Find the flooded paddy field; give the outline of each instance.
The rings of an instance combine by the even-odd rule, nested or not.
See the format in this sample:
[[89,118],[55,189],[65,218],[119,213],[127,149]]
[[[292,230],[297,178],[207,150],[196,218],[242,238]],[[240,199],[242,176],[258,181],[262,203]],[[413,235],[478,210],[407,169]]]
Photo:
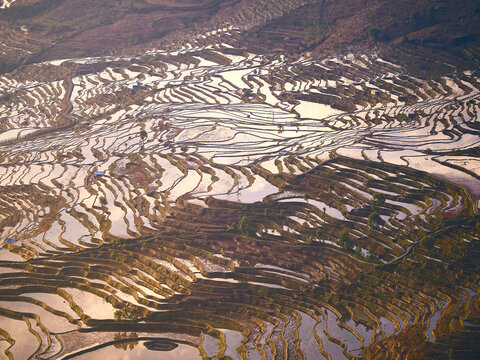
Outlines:
[[[30,65],[40,80],[26,83],[11,74],[0,77],[0,91],[13,94],[11,103],[0,105],[0,358],[78,359],[95,358],[177,358],[272,359],[357,359],[373,348],[411,330],[427,338],[435,353],[448,338],[450,348],[461,348],[469,335],[477,338],[479,251],[478,205],[480,184],[478,152],[480,129],[478,119],[480,88],[477,75],[464,72],[428,82],[408,75],[398,66],[384,61],[373,51],[323,59],[289,58],[280,54],[259,55],[224,43],[208,43],[209,37],[235,38],[235,28],[219,30],[176,51],[152,51],[143,56],[73,59]],[[71,73],[67,78],[44,82],[41,75],[51,66],[65,68]],[[433,246],[424,246],[426,237],[435,240]]]

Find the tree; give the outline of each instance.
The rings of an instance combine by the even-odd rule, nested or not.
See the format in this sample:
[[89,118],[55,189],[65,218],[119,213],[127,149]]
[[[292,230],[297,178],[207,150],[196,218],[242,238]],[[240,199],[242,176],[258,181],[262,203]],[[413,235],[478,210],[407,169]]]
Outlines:
[[316,240],[314,243],[314,245],[318,246],[323,245],[323,239],[324,233],[323,228],[317,228],[314,235],[312,235],[313,238],[314,236]]
[[373,205],[378,207],[383,205],[384,204],[386,199],[385,200],[385,195],[381,193],[375,193],[373,196],[372,203]]
[[344,241],[348,239],[349,237],[349,233],[348,229],[344,228],[341,233],[339,239],[340,241]]
[[410,16],[410,27],[412,31],[416,31],[418,28],[419,16],[417,12],[413,12]]
[[141,137],[142,143],[143,143],[147,137],[148,134],[147,133],[145,130],[141,130],[139,133],[140,139]]
[[435,240],[431,237],[429,236],[424,236],[420,242],[420,245],[425,248],[427,249],[431,249],[433,248],[435,244]]
[[431,25],[435,24],[436,20],[436,10],[435,6],[430,6],[427,11],[428,21],[429,21],[429,25]]
[[343,249],[347,251],[352,251],[353,249],[353,242],[350,238],[349,234],[349,230],[345,228],[342,231],[339,238],[339,242]]
[[371,227],[376,228],[383,224],[383,220],[380,216],[376,211],[372,211],[368,217],[368,223]]
[[138,315],[133,311],[127,308],[128,307],[124,307],[120,309],[119,309],[114,312],[114,320],[118,322],[118,321],[131,320],[136,320],[138,319]]
[[245,216],[244,214],[238,223],[238,231],[242,234],[247,235],[250,233],[250,229],[246,215]]
[[368,31],[370,39],[373,41],[378,41],[378,38],[380,30],[376,27],[370,27]]
[[313,243],[313,239],[311,234],[308,234],[306,237],[306,241],[305,241],[307,245],[312,245]]
[[454,360],[453,351],[454,350],[450,349],[449,352],[448,360]]

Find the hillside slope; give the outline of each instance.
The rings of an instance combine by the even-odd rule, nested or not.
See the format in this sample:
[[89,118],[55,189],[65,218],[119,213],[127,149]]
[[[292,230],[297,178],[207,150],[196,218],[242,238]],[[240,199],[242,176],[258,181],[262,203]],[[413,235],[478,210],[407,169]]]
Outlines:
[[8,8],[0,9],[0,33],[3,40],[1,45],[0,72],[8,71],[22,64],[78,56],[95,56],[141,49],[182,43],[195,35],[224,26],[231,26],[242,30],[237,38],[238,44],[250,49],[266,51],[277,50],[292,52],[306,51],[321,52],[363,46],[374,43],[378,45],[412,45],[446,51],[456,56],[455,62],[465,61],[479,66],[478,35],[480,31],[480,5],[474,0],[447,1],[435,0],[412,1],[408,0],[339,0],[282,1],[260,0],[194,0],[174,1],[164,0],[100,1],[78,0],[17,0]]

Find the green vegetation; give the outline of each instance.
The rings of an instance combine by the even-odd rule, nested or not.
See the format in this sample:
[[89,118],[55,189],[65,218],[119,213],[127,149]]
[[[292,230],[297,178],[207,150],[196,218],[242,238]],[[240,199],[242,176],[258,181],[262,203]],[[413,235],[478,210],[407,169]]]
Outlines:
[[124,308],[118,309],[114,312],[114,320],[119,322],[122,321],[133,321],[138,320],[139,316],[132,310],[126,307],[122,307]]
[[246,215],[243,215],[239,221],[236,227],[239,232],[244,235],[250,235],[251,233],[251,229],[248,223],[248,220]]
[[381,225],[382,225],[384,221],[376,211],[374,211],[370,213],[368,217],[368,224],[373,228],[377,228]]
[[420,245],[425,248],[427,249],[431,249],[433,248],[435,244],[435,240],[431,237],[429,236],[424,236],[420,242]]
[[453,354],[453,350],[451,349],[450,348],[448,356],[448,360],[453,360],[455,359]]
[[353,250],[354,244],[351,238],[350,237],[350,233],[348,229],[344,228],[341,232],[339,238],[339,243],[343,249],[349,252]]
[[375,27],[370,27],[368,31],[370,39],[373,41],[378,41],[380,32],[379,28]]
[[[247,357],[253,348],[264,358],[336,358],[333,347],[348,358],[383,359],[446,359],[450,348],[469,357],[479,336],[471,327],[478,324],[479,225],[474,202],[465,189],[417,168],[414,162],[429,153],[435,155],[445,140],[447,151],[463,134],[476,135],[479,128],[473,120],[478,115],[477,76],[462,72],[465,67],[426,47],[445,29],[447,2],[420,2],[413,35],[407,20],[414,7],[370,10],[379,4],[372,1],[354,5],[364,9],[347,34],[336,23],[348,24],[348,10],[340,2],[261,2],[242,11],[247,1],[126,1],[111,6],[129,15],[124,21],[101,24],[101,31],[116,28],[119,44],[130,55],[115,54],[100,62],[26,66],[2,78],[3,132],[11,126],[51,128],[69,119],[74,126],[36,137],[34,141],[16,140],[3,146],[0,231],[16,240],[2,242],[0,290],[0,320],[21,325],[38,341],[37,358],[87,344],[97,338],[124,349],[133,348],[141,334],[192,340],[203,358]],[[77,20],[58,28],[61,22],[41,11],[34,23],[46,38],[78,29],[47,50],[56,56],[86,37]],[[301,105],[289,114],[287,109],[303,100],[347,111],[304,127]],[[237,8],[229,24],[257,24],[247,32],[238,30],[208,35],[200,25],[190,34],[189,22],[216,26],[231,5]],[[155,18],[155,33],[183,28],[163,42],[155,41],[149,48],[185,48],[180,54],[146,53],[142,43],[152,36],[149,20]],[[430,136],[443,131],[442,141],[430,150],[416,137],[395,138],[407,129]],[[20,349],[23,339],[0,328],[7,358]],[[453,70],[447,63],[458,65],[457,73],[439,80],[422,81],[410,74],[413,67],[426,79]],[[221,83],[242,67],[249,70],[239,85]],[[89,51],[103,51],[102,38],[90,33]],[[436,315],[435,342],[426,342],[426,326]],[[108,11],[110,0],[103,3],[79,0],[78,4],[92,3],[91,11]],[[279,100],[276,106],[263,103],[266,88]],[[193,17],[184,18],[182,7],[198,7]],[[470,43],[463,48],[474,60],[479,51]],[[345,148],[363,150],[353,158],[343,156]],[[404,67],[397,67],[375,57],[383,49],[391,55],[380,57]],[[108,176],[93,177],[91,171],[108,168]],[[355,46],[343,54],[341,40],[348,44],[355,38]],[[134,49],[122,36],[138,35]],[[202,57],[219,65],[199,68]],[[460,154],[477,157],[478,149],[468,149]],[[136,92],[126,84],[145,82]],[[404,144],[413,150],[397,158]],[[94,25],[102,15],[93,14],[88,20]],[[278,155],[278,149],[288,149],[290,156]],[[62,0],[58,6],[75,4],[73,0]],[[16,27],[29,19],[11,20]],[[371,96],[372,87],[381,89],[379,95]],[[215,50],[198,50],[213,43]],[[104,304],[108,315],[97,311]],[[11,29],[18,39],[26,36]],[[365,44],[370,39],[384,44]],[[262,46],[261,55],[251,50]],[[252,96],[244,96],[248,86]]]
[[376,193],[373,195],[372,204],[373,205],[377,207],[380,207],[384,205],[386,199],[384,194],[382,193]]
[[428,6],[427,13],[428,21],[430,26],[434,25],[436,21],[436,7],[434,6],[430,6],[429,8]]
[[142,142],[142,146],[143,145],[148,135],[146,131],[145,130],[141,130],[139,133],[139,136]]
[[418,12],[412,12],[410,16],[410,27],[412,31],[415,31],[419,29],[419,16],[420,16]]

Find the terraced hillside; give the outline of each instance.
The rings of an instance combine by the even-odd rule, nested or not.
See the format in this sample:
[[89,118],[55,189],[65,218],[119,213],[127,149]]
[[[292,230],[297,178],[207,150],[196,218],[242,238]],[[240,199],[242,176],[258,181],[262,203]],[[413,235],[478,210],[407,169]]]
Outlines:
[[[245,29],[230,23],[164,48],[153,48],[138,55],[118,55],[52,60],[31,64],[0,76],[0,358],[71,359],[112,357],[147,358],[156,350],[171,358],[274,359],[420,359],[475,358],[479,346],[479,279],[480,201],[479,112],[480,84],[476,70],[459,70],[429,81],[412,75],[404,66],[385,59],[377,47],[321,57],[265,51],[245,47]],[[294,8],[289,1],[276,3],[260,2],[251,11],[240,1],[237,18],[264,24]]]

